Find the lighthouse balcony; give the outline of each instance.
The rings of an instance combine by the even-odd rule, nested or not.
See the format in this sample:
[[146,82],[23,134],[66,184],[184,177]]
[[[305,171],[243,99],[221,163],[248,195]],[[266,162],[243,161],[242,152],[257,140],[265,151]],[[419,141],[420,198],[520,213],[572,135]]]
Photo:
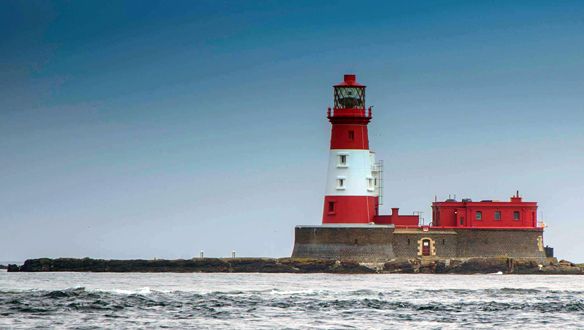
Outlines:
[[373,118],[372,117],[372,112],[371,107],[367,110],[363,108],[332,108],[334,109],[329,108],[327,112],[327,118],[332,119],[330,118],[337,117],[361,117],[369,119]]

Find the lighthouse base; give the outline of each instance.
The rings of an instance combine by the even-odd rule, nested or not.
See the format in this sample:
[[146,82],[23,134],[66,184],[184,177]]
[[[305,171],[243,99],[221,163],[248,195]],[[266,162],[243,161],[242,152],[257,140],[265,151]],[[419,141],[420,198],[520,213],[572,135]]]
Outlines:
[[310,226],[297,226],[295,229],[295,243],[292,258],[334,259],[332,260],[354,260],[362,262],[371,262],[388,260],[395,257],[392,243],[393,239],[394,225],[364,225],[354,224],[348,225],[336,224],[334,225]]
[[396,258],[416,258],[420,257],[453,258],[496,257],[531,258],[542,259],[546,257],[543,242],[543,228],[521,228],[514,229],[492,228],[445,228],[435,227],[397,228],[393,225],[360,225],[356,224],[346,225],[325,225],[318,226],[296,226],[295,231],[295,242],[292,258],[299,258],[346,260],[364,262],[377,262],[386,261]]

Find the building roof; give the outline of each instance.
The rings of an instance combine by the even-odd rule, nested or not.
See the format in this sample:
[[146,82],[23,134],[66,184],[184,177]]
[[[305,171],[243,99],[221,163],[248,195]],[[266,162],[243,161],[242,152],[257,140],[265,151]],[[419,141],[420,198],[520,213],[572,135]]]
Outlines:
[[344,81],[338,84],[334,85],[334,87],[367,87],[364,85],[360,84],[356,82],[356,75],[352,74],[345,74],[344,77]]

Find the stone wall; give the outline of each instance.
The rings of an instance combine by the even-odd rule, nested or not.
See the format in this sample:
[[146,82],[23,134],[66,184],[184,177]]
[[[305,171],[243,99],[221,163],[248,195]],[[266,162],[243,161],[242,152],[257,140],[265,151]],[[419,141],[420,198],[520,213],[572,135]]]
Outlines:
[[458,240],[457,233],[451,230],[447,231],[443,230],[437,231],[429,231],[425,232],[418,229],[395,229],[393,246],[396,257],[405,258],[413,258],[420,257],[421,255],[420,247],[423,239],[427,239],[431,240],[433,247],[430,253],[434,256],[445,257],[456,257]]
[[445,229],[430,229],[425,231],[421,228],[395,228],[391,225],[386,226],[378,225],[343,225],[339,226],[326,225],[322,226],[298,226],[295,230],[295,243],[292,257],[299,258],[310,258],[344,260],[354,260],[362,262],[371,262],[396,258],[416,258],[422,256],[422,242],[427,239],[430,243],[430,256],[439,258],[513,257],[518,258],[545,258],[545,253],[543,247],[543,231],[539,229],[475,229],[467,228]]
[[518,258],[545,258],[545,253],[543,247],[543,229],[533,229],[518,230],[508,229],[483,229],[479,230],[465,229],[457,229],[458,239],[457,255],[460,257],[489,257],[504,256]]
[[325,225],[321,226],[297,226],[295,229],[295,243],[292,258],[310,258],[344,260],[356,260],[364,262],[371,262],[391,259],[395,257],[393,250],[393,234],[394,226],[390,225]]

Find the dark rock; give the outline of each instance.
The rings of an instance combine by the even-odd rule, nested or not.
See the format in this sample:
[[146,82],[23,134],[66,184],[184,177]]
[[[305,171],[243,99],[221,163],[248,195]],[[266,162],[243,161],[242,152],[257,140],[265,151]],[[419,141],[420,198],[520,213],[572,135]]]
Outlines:
[[331,268],[335,266],[336,262],[335,260],[316,259],[298,258],[281,258],[283,259],[278,259],[279,263],[289,266],[297,272],[304,273],[320,273],[329,272]]
[[450,262],[448,259],[448,265],[446,260],[437,260],[434,266],[434,273],[439,274],[447,273],[448,270],[450,266]]
[[584,270],[583,269],[579,267],[563,266],[554,265],[550,265],[550,266],[543,267],[543,269],[539,272],[542,274],[556,274],[560,275],[562,274],[575,275],[584,274]]
[[395,260],[388,262],[383,265],[383,270],[384,272],[395,273],[414,273],[414,267],[410,262],[409,260]]
[[27,272],[39,272],[52,271],[52,266],[53,260],[48,258],[42,258],[38,259],[30,259],[26,260],[22,266],[20,267],[20,271]]
[[541,259],[517,259],[502,257],[499,258],[445,259],[431,259],[417,258],[408,260],[404,259],[391,260],[383,264],[380,270],[374,269],[353,261],[343,261],[320,259],[283,258],[279,259],[265,258],[234,258],[224,259],[214,258],[167,260],[162,259],[146,260],[117,260],[61,258],[55,259],[43,258],[26,260],[22,266],[8,265],[8,272],[45,272],[49,271],[58,272],[62,271],[85,272],[246,272],[273,273],[329,273],[352,274],[366,274],[378,272],[389,273],[454,273],[463,274],[486,273],[543,274],[584,274],[584,268],[567,261],[558,262],[555,258]]
[[20,267],[14,264],[9,264],[7,267],[7,272],[16,272],[20,271]]
[[286,264],[279,263],[277,259],[269,259],[247,258],[240,258],[236,259],[230,259],[228,262],[230,266],[230,272],[250,272],[273,273],[288,273],[297,272],[297,270],[291,266]]
[[450,260],[448,267],[448,269],[457,267],[466,261],[459,259],[447,259]]
[[512,273],[517,274],[528,274],[541,273],[541,270],[540,265],[544,266],[539,262],[534,260],[524,259],[514,259],[513,262],[512,269]]
[[148,260],[143,260],[139,259],[133,260],[110,260],[106,261],[104,271],[111,272],[189,272],[230,272],[230,265],[222,259],[214,258],[204,258],[202,259],[191,259],[187,260],[183,259],[171,260],[160,259]]
[[358,264],[360,263],[349,261],[337,261],[334,266],[330,268],[330,272],[334,273],[351,274],[358,274],[377,273],[374,269]]
[[182,259],[176,260],[165,260],[161,259],[149,260],[108,260],[84,258],[83,259],[65,258],[53,259],[43,258],[41,259],[32,259],[26,260],[20,271],[27,272],[61,271],[84,272],[226,272],[230,271],[230,265],[221,259],[211,258],[184,260]]
[[487,273],[508,272],[508,262],[507,258],[472,258],[457,264],[452,264],[447,271],[449,273],[467,274],[482,273]]
[[83,272],[250,272],[273,273],[314,273],[321,272],[344,273],[371,273],[375,271],[356,262],[338,262],[331,260],[293,259],[287,258],[281,259],[259,258],[240,258],[226,259],[210,258],[183,260],[157,260],[108,260],[84,258],[83,259],[65,258],[53,259],[44,258],[40,259],[28,259],[18,271],[29,272],[45,272],[49,271],[58,272],[62,271]]

